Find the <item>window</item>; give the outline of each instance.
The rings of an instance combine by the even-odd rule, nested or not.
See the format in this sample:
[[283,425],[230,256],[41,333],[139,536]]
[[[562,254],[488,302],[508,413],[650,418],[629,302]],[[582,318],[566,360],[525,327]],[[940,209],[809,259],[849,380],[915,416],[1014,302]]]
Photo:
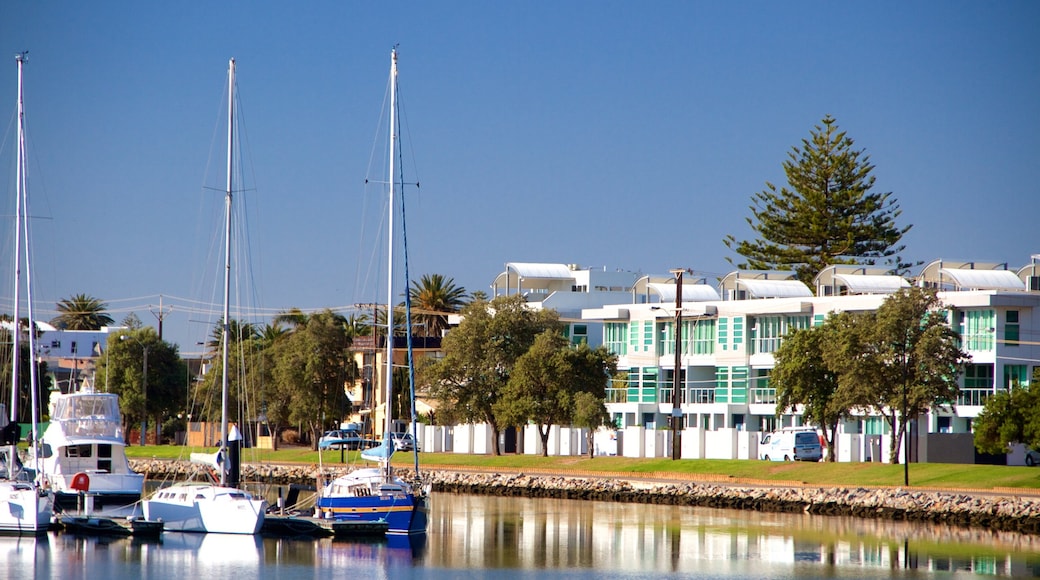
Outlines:
[[964,372],[964,385],[966,389],[978,388],[985,389],[993,389],[994,369],[992,364],[966,364]]
[[1004,331],[1004,342],[1009,346],[1019,346],[1020,335],[1019,316],[1019,311],[1015,310],[1006,311]]
[[990,351],[994,349],[995,310],[986,310],[967,310],[959,312],[959,329],[963,346],[966,350],[985,351]]
[[65,448],[66,453],[66,457],[73,458],[87,458],[92,457],[92,446],[89,444],[82,444],[78,445],[70,445]]
[[604,341],[605,345],[610,352],[619,356],[627,354],[627,349],[628,323],[607,322],[604,327]]
[[1019,386],[1024,386],[1029,384],[1029,380],[1028,365],[1004,365],[1004,371],[1003,384],[1004,388],[1009,390],[1014,387]]

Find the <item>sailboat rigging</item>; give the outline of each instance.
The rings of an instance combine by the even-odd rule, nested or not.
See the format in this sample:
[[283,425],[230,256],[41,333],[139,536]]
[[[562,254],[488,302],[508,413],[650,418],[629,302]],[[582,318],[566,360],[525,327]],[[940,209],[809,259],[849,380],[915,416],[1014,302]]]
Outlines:
[[192,461],[211,464],[219,473],[219,484],[199,483],[182,483],[158,490],[150,499],[143,502],[145,517],[149,520],[163,519],[166,530],[192,532],[213,532],[247,534],[256,534],[262,526],[267,505],[265,500],[256,498],[239,488],[240,457],[238,452],[242,437],[237,427],[229,424],[228,414],[229,400],[229,374],[230,309],[231,251],[235,124],[235,58],[229,60],[228,111],[227,177],[225,195],[223,316],[221,338],[222,347],[221,408],[221,448],[216,455],[192,453]]
[[[379,462],[379,468],[361,468],[336,478],[321,489],[317,501],[317,509],[325,518],[363,522],[386,521],[389,535],[420,535],[426,533],[429,504],[429,486],[419,481],[409,482],[394,473],[390,460],[395,448],[392,432],[393,420],[393,348],[394,342],[392,306],[394,298],[394,241],[395,224],[394,215],[397,207],[395,163],[398,154],[397,111],[397,52],[395,47],[391,52],[389,144],[389,192],[387,294],[387,331],[386,335],[384,385],[385,424],[382,443],[378,447],[365,450],[361,453],[362,458]],[[408,369],[411,386],[413,366],[410,344],[411,322],[408,310],[410,303],[406,298],[406,320],[409,343]],[[418,453],[416,453],[416,473],[418,477]],[[402,200],[402,229],[404,212]],[[407,281],[407,265],[404,273]]]
[[[29,216],[25,150],[23,86],[22,75],[27,53],[21,53],[16,56],[18,72],[18,98],[17,103],[18,129],[17,142],[15,251],[13,260],[14,280],[14,296],[13,317],[10,327],[12,338],[11,404],[9,429],[5,429],[4,444],[0,449],[0,532],[34,534],[46,532],[50,528],[53,512],[54,498],[40,469],[40,458],[37,427],[39,420],[39,377],[35,360],[36,344],[33,301],[30,235],[27,220]],[[24,259],[25,270],[25,285],[28,320],[27,331],[28,338],[31,432],[30,453],[32,468],[22,466],[16,445],[18,436],[10,437],[11,433],[18,433],[18,406],[21,388],[20,366],[21,350],[20,294],[22,282],[21,268]]]

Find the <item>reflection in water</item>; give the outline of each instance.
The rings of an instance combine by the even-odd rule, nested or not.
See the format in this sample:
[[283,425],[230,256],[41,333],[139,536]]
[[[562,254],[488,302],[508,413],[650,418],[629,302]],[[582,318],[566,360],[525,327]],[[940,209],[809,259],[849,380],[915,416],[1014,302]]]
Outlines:
[[899,576],[973,577],[979,575],[1003,577],[1040,577],[1040,537],[887,521],[598,502],[438,495],[431,509],[429,534],[421,539],[393,538],[375,541],[281,539],[234,535],[165,533],[160,541],[144,542],[125,538],[103,539],[53,533],[39,538],[0,537],[1,576],[75,578],[143,577],[182,580],[269,577],[334,577],[345,571],[357,578],[453,577],[464,571],[482,576],[491,573],[505,577],[564,576],[571,578],[682,576],[700,578],[890,577]]

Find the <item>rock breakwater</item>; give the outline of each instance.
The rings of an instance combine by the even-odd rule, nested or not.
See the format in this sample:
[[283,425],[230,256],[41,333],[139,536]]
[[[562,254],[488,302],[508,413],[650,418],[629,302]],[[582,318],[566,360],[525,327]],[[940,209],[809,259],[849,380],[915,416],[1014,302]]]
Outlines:
[[[667,482],[633,481],[604,476],[574,476],[514,473],[486,473],[443,469],[428,472],[424,475],[434,491],[486,495],[624,502],[796,513],[937,523],[1040,535],[1040,497],[1027,497],[989,492],[922,491],[899,488],[864,488],[728,484],[697,482]],[[319,475],[328,480],[346,472],[349,468],[294,465],[248,465],[242,465],[242,480],[279,485],[313,484]],[[151,480],[174,480],[188,478],[197,467],[185,462],[154,460],[133,460],[131,466]]]

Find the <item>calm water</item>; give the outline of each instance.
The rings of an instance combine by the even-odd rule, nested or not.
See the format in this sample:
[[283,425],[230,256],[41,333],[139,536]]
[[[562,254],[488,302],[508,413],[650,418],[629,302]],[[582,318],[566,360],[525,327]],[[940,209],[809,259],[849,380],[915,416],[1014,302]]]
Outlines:
[[158,580],[337,578],[577,578],[893,578],[1040,577],[1040,537],[888,522],[658,506],[537,499],[495,498],[439,494],[434,497],[430,529],[425,541],[389,540],[370,542],[270,538],[167,533],[157,543],[122,539],[101,539],[54,533],[37,539],[0,537],[0,578],[48,578],[73,579],[146,578]]

